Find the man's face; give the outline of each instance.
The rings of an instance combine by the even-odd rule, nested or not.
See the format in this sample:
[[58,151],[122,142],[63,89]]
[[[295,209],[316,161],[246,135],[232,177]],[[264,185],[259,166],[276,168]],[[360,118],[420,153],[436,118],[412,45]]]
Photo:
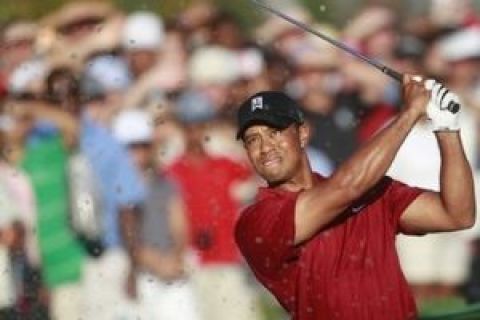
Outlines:
[[147,170],[150,166],[152,162],[152,156],[153,148],[151,142],[141,142],[137,143],[129,144],[128,148],[131,155],[136,166],[142,171]]
[[137,49],[139,50],[131,50],[127,51],[126,55],[129,65],[134,76],[137,77],[149,70],[154,66],[158,59],[158,52],[151,50],[143,50]]
[[246,130],[243,137],[244,146],[251,162],[258,174],[264,178],[270,184],[280,184],[289,180],[295,176],[301,169],[301,161],[303,152],[302,147],[306,140],[306,129],[303,125],[298,128],[294,123],[285,129],[280,129],[274,128],[264,125],[253,125]]

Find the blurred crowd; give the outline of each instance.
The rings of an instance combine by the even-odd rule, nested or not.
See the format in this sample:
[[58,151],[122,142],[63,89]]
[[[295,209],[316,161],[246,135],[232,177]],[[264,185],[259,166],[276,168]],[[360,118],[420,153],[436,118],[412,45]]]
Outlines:
[[[239,103],[259,90],[282,90],[299,102],[312,129],[308,153],[313,170],[327,176],[360,145],[390,121],[402,106],[400,85],[377,70],[277,17],[268,16],[259,24],[244,30],[233,15],[208,2],[196,1],[169,19],[150,11],[124,12],[108,3],[74,1],[36,21],[12,20],[0,28],[0,319],[127,319],[244,320],[265,319],[263,292],[251,278],[233,241],[233,227],[242,207],[252,201],[261,183],[247,163],[241,143],[235,139],[235,115]],[[432,0],[426,15],[401,19],[391,8],[367,4],[341,28],[319,22],[303,7],[291,3],[280,8],[285,13],[399,71],[425,75],[439,80],[460,96],[463,106],[461,123],[464,146],[476,176],[480,173],[479,125],[480,107],[480,16],[468,0]],[[455,296],[470,302],[480,301],[480,232],[476,229],[462,232],[414,237],[399,237],[399,258],[419,304],[432,299]],[[388,174],[408,184],[438,190],[439,156],[435,139],[427,121],[417,124],[402,147]]]

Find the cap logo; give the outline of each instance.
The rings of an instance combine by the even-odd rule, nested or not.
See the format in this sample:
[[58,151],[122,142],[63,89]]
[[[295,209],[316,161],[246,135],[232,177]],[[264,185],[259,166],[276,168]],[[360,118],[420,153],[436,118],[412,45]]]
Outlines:
[[253,112],[258,109],[261,110],[263,110],[263,97],[259,96],[252,99],[251,104],[251,111]]

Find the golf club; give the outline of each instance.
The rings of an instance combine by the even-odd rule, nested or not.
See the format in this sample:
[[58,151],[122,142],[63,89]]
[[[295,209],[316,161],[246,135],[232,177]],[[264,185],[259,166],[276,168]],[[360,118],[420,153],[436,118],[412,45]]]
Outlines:
[[[280,17],[289,22],[295,25],[305,31],[317,36],[318,37],[343,50],[356,57],[373,66],[385,74],[400,82],[404,81],[403,80],[403,75],[400,73],[366,56],[353,49],[342,43],[320,32],[313,29],[309,26],[301,22],[296,20],[289,16],[275,9],[268,5],[257,0],[249,0],[253,3],[263,9],[275,15]],[[446,109],[453,113],[457,113],[460,109],[460,104],[451,101]]]

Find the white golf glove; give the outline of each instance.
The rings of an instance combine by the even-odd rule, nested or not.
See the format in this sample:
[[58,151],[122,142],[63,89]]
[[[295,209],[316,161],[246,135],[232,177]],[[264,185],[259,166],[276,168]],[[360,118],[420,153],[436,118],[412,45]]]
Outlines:
[[455,113],[451,112],[448,108],[449,104],[453,102],[460,104],[459,98],[440,83],[432,79],[430,79],[425,81],[425,88],[431,91],[431,96],[427,106],[427,115],[431,122],[433,127],[433,131],[460,131],[459,118],[461,110]]

